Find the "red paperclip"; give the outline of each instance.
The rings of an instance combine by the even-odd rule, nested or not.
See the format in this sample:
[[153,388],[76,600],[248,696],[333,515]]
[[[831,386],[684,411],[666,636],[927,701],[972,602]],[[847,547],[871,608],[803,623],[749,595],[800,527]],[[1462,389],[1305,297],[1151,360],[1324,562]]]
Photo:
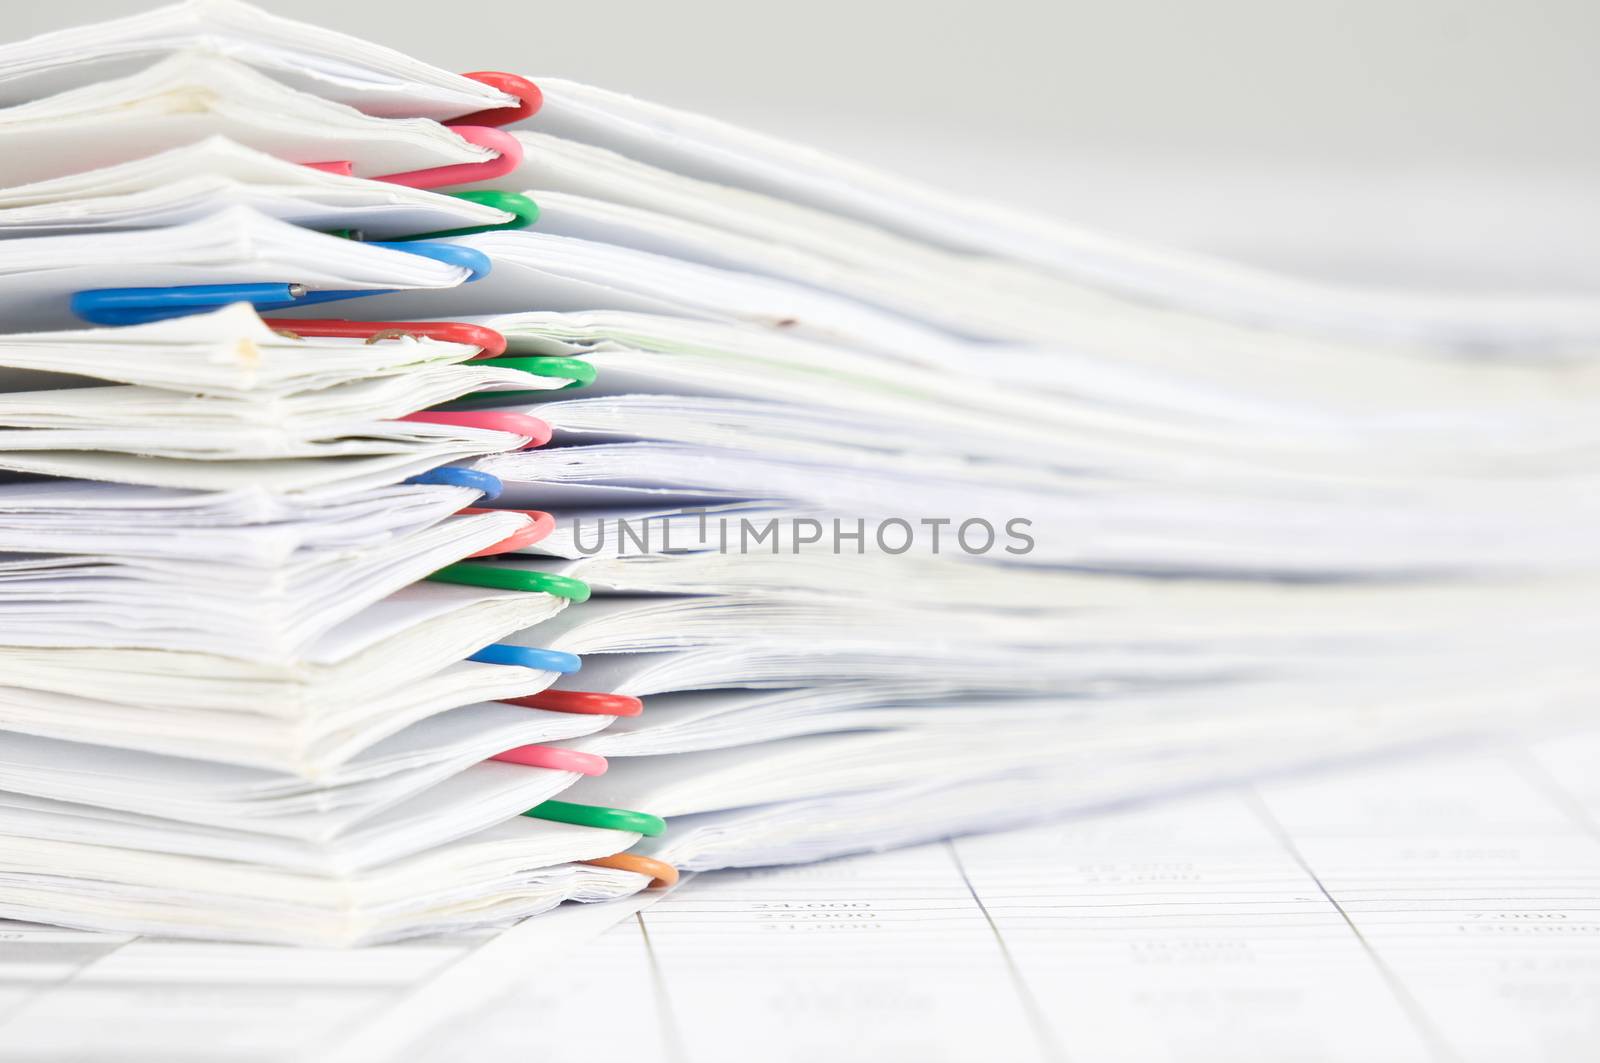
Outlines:
[[330,162],[320,162],[302,163],[307,168],[335,174],[342,176],[353,176],[353,163],[349,161],[332,161]]
[[551,514],[541,511],[469,507],[459,511],[459,515],[468,515],[509,512],[519,513],[529,518],[530,524],[493,546],[472,554],[467,557],[483,557],[518,551],[545,538],[555,529],[555,518]]
[[551,439],[553,431],[549,424],[529,415],[508,411],[495,410],[475,411],[443,411],[425,410],[403,416],[396,419],[402,421],[501,431],[529,438],[523,450],[541,446]]
[[480,82],[518,98],[519,102],[516,106],[486,109],[452,119],[443,124],[449,125],[472,125],[501,127],[531,116],[539,110],[543,101],[542,92],[531,80],[515,75],[501,72],[483,71],[466,73],[461,76]]
[[496,151],[496,157],[483,162],[454,164],[376,177],[381,181],[419,189],[427,189],[490,180],[509,174],[521,164],[524,154],[522,144],[514,135],[495,128],[463,125],[450,127],[452,131],[467,142]]
[[639,698],[616,694],[571,690],[547,689],[537,694],[500,700],[507,704],[565,713],[627,717],[639,716],[643,710],[643,703]]
[[471,361],[499,357],[507,350],[507,341],[503,334],[484,326],[459,322],[406,322],[402,321],[370,322],[323,319],[264,318],[262,322],[272,329],[299,337],[332,337],[365,339],[370,342],[407,337],[418,337],[479,347],[480,351]]
[[563,771],[570,771],[587,776],[597,776],[605,773],[609,765],[604,757],[594,754],[556,747],[537,745],[525,745],[494,755],[492,760]]

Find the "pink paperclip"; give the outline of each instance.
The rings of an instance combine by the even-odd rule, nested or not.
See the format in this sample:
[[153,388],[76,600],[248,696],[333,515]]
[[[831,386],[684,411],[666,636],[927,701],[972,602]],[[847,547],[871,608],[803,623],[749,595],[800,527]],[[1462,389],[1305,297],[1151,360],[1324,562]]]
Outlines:
[[495,158],[480,163],[461,163],[383,176],[376,179],[418,189],[428,189],[490,180],[511,173],[522,163],[524,153],[521,142],[512,134],[499,129],[481,126],[450,126],[452,131],[468,142],[498,152]]
[[552,438],[553,430],[548,423],[529,415],[508,411],[492,411],[421,411],[398,418],[402,421],[501,431],[526,437],[530,440],[523,449],[542,446]]
[[555,518],[547,512],[530,510],[499,510],[487,508],[470,507],[458,512],[462,515],[481,514],[497,512],[512,512],[519,513],[529,518],[528,524],[495,545],[467,556],[475,558],[520,551],[524,547],[532,545],[547,537],[555,529]]
[[557,747],[538,745],[525,745],[494,755],[492,760],[563,771],[569,771],[588,776],[603,775],[609,766],[607,760],[603,756]]

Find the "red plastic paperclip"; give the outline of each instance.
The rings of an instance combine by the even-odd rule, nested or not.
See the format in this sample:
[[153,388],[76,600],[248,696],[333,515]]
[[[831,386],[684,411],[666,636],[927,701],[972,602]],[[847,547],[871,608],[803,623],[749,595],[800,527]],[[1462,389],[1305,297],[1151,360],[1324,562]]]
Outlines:
[[301,164],[307,168],[335,174],[342,176],[353,176],[353,164],[349,161],[332,161],[330,162],[314,162]]
[[516,106],[486,109],[449,120],[446,125],[472,125],[501,127],[531,116],[539,110],[543,101],[542,92],[532,81],[519,76],[501,72],[484,71],[466,73],[462,76],[490,86],[518,98],[519,102]]
[[359,338],[374,342],[385,339],[418,337],[479,347],[480,351],[471,361],[499,357],[507,350],[507,341],[503,334],[483,326],[459,322],[407,322],[403,321],[369,322],[328,319],[305,319],[265,318],[263,323],[276,330],[302,337],[326,337]]
[[551,514],[541,511],[469,507],[459,511],[460,515],[468,515],[509,512],[519,513],[529,518],[530,524],[493,546],[469,555],[467,557],[483,557],[518,551],[545,538],[555,529],[555,518]]
[[505,703],[519,706],[566,713],[628,717],[639,716],[643,710],[643,702],[638,698],[624,695],[585,691],[548,689],[537,694],[501,700]]
[[494,755],[492,760],[563,771],[570,771],[587,776],[597,776],[605,773],[609,765],[604,757],[594,754],[556,747],[537,745],[525,745]]
[[396,419],[402,421],[501,431],[529,438],[523,449],[530,449],[544,445],[552,438],[553,430],[548,423],[526,414],[497,410],[471,411],[445,411],[423,410]]

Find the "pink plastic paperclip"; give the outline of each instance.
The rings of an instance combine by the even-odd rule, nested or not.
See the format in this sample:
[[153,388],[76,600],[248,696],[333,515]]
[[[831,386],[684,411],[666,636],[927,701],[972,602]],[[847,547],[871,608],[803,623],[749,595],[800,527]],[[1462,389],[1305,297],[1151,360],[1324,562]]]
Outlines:
[[450,130],[468,142],[497,152],[497,157],[480,163],[462,163],[382,176],[375,179],[414,188],[429,189],[452,185],[466,184],[498,178],[514,171],[522,163],[524,151],[521,142],[512,134],[499,129],[480,126],[451,126]]
[[569,771],[588,776],[603,775],[609,766],[607,760],[602,756],[563,748],[538,745],[525,745],[494,755],[492,760],[563,771]]
[[552,438],[553,430],[548,423],[529,415],[508,411],[420,411],[397,419],[406,422],[435,424],[506,432],[530,438],[524,449],[542,446]]
[[353,163],[349,161],[332,161],[328,162],[318,162],[302,163],[304,167],[319,171],[331,173],[343,176],[353,176]]
[[470,507],[459,511],[460,515],[468,515],[501,512],[519,513],[529,518],[529,524],[495,545],[468,556],[473,557],[493,556],[504,553],[520,551],[523,547],[532,545],[547,537],[555,529],[555,519],[551,514],[541,511],[508,509],[504,510]]
[[528,524],[498,543],[467,556],[471,558],[485,557],[520,551],[525,547],[532,545],[547,537],[554,528],[554,518],[550,514],[537,511],[499,510],[474,509],[460,511],[464,513],[510,512],[521,513],[530,518]]

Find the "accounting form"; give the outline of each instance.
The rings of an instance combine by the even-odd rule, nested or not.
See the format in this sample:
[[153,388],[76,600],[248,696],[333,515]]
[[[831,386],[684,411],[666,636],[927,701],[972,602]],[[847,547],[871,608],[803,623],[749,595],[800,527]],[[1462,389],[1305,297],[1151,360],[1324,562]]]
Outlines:
[[504,933],[335,952],[134,939],[8,924],[0,934],[0,1059],[458,1060],[819,1060],[1196,1060],[1521,1061],[1594,1059],[1600,1037],[1600,739],[1600,735],[1442,750],[1077,817],[1064,823],[804,866],[702,874],[663,898],[638,897],[629,907],[568,908]]

